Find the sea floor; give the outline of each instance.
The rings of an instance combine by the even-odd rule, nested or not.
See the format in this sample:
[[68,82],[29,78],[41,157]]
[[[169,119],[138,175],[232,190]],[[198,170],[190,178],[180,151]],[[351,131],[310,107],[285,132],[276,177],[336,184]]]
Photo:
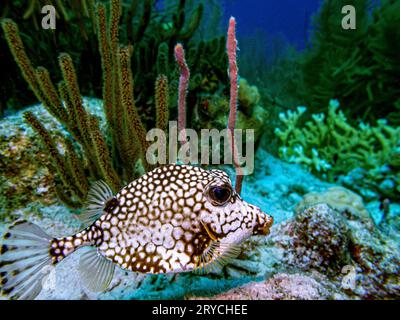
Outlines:
[[[351,191],[320,180],[299,166],[282,162],[261,148],[257,151],[254,176],[245,178],[242,197],[247,201],[257,206],[274,217],[275,223],[268,237],[254,237],[244,243],[242,254],[219,273],[200,276],[189,273],[165,275],[141,275],[118,270],[108,290],[100,294],[93,293],[82,286],[77,268],[82,249],[67,258],[55,268],[55,285],[43,290],[37,299],[227,299],[333,299],[400,298],[400,230],[399,226],[400,204],[391,202],[385,216],[378,201],[365,203],[359,196]],[[49,174],[44,168],[32,166],[26,171],[30,156],[38,154],[38,149],[32,141],[33,133],[23,122],[21,112],[0,121],[0,153],[3,159],[4,183],[0,195],[1,214],[0,233],[4,232],[9,222],[20,217],[36,223],[53,236],[63,236],[75,233],[83,226],[71,211],[56,201],[46,178]],[[55,134],[62,130],[40,105],[29,109],[40,115]],[[100,100],[84,99],[88,107],[95,113],[101,116]],[[16,210],[16,202],[9,202],[10,188],[16,193],[26,196]],[[233,170],[227,167],[228,172],[232,176]],[[383,221],[390,216],[390,223]]]

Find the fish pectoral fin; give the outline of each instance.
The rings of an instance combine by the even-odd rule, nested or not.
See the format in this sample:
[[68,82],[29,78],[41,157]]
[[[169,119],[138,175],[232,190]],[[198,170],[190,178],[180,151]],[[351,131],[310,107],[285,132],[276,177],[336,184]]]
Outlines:
[[90,249],[82,254],[80,258],[79,266],[79,270],[83,284],[86,287],[92,291],[97,292],[101,292],[106,290],[109,286],[114,274],[115,268],[115,264],[101,255],[96,248],[91,247]]
[[226,265],[233,259],[237,257],[240,253],[240,246],[235,244],[230,244],[222,243],[218,241],[212,241],[210,245],[202,254],[199,258],[198,264],[194,270],[195,273],[201,274],[213,272],[218,273]]
[[89,224],[100,217],[108,201],[113,198],[113,192],[106,182],[99,180],[94,183],[91,187],[88,193],[86,201],[84,211],[77,217],[83,222]]

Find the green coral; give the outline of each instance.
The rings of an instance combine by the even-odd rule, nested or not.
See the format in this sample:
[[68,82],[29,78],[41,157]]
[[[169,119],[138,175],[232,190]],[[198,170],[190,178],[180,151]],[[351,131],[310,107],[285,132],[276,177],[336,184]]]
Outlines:
[[[239,80],[238,103],[238,108],[236,128],[244,130],[247,129],[253,129],[255,134],[255,140],[258,141],[263,132],[263,127],[264,127],[269,115],[266,108],[261,102],[259,90],[256,86],[250,85],[246,79],[242,78]],[[198,117],[194,120],[198,127],[203,128],[215,128],[222,129],[226,127],[227,115],[229,111],[229,103],[228,99],[219,93],[209,95],[203,95],[202,99],[199,104],[195,106],[195,112]]]
[[385,119],[377,120],[377,125],[373,126],[360,122],[356,128],[350,125],[340,108],[337,100],[330,100],[327,114],[311,114],[311,120],[302,123],[302,117],[306,111],[306,107],[298,107],[296,111],[288,111],[279,115],[283,128],[277,128],[275,132],[280,141],[279,156],[289,162],[302,164],[314,173],[321,175],[332,181],[336,180],[339,175],[344,175],[356,168],[361,168],[369,172],[371,181],[379,178],[373,173],[383,166],[391,163],[399,147],[400,135],[400,128],[390,126]]
[[[400,88],[398,78],[400,70],[400,61],[399,57],[400,47],[400,2],[393,0],[383,0],[370,11],[371,0],[326,0],[322,4],[319,12],[314,16],[313,27],[313,33],[310,45],[301,59],[301,66],[304,82],[299,91],[299,98],[302,104],[306,104],[314,114],[323,111],[322,107],[326,105],[332,97],[337,97],[345,107],[342,111],[352,119],[360,119],[371,123],[380,118],[386,118],[394,124],[400,124],[399,110],[400,102]],[[353,5],[356,10],[356,30],[346,30],[340,27],[343,16],[340,9],[346,5]]]

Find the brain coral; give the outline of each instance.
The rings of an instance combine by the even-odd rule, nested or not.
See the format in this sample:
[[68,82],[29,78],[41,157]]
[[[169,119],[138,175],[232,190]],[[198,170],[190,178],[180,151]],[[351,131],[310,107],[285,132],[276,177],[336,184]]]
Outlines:
[[368,229],[372,230],[374,226],[374,223],[369,213],[365,207],[362,198],[355,193],[343,187],[336,186],[330,188],[323,192],[311,192],[305,195],[296,207],[296,212],[299,213],[305,209],[314,205],[324,203],[328,205],[333,209],[340,213],[350,220],[359,220],[363,222]]

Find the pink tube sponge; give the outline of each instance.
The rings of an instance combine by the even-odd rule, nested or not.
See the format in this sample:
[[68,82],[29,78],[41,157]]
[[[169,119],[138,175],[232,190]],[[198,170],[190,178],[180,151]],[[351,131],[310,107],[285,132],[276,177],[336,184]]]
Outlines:
[[226,46],[229,63],[230,93],[230,110],[228,120],[228,129],[230,133],[230,144],[233,158],[233,162],[236,169],[236,179],[235,188],[236,192],[240,194],[242,186],[243,177],[242,170],[239,163],[238,158],[238,152],[235,144],[234,135],[234,130],[236,121],[237,113],[238,85],[238,72],[236,52],[237,52],[237,42],[235,32],[236,21],[234,17],[231,17],[229,21],[229,25],[228,29]]
[[181,144],[185,144],[186,140],[185,128],[186,126],[186,96],[189,84],[190,72],[185,59],[185,55],[184,50],[182,44],[178,43],[175,47],[174,51],[176,60],[181,72],[179,80],[178,108],[178,130]]
[[238,85],[238,71],[236,54],[237,48],[237,42],[235,34],[235,28],[236,22],[234,17],[231,17],[229,21],[229,26],[227,36],[227,41],[226,45],[229,63],[230,92],[230,111],[228,121],[228,129],[233,133],[234,128],[235,126],[237,110]]

